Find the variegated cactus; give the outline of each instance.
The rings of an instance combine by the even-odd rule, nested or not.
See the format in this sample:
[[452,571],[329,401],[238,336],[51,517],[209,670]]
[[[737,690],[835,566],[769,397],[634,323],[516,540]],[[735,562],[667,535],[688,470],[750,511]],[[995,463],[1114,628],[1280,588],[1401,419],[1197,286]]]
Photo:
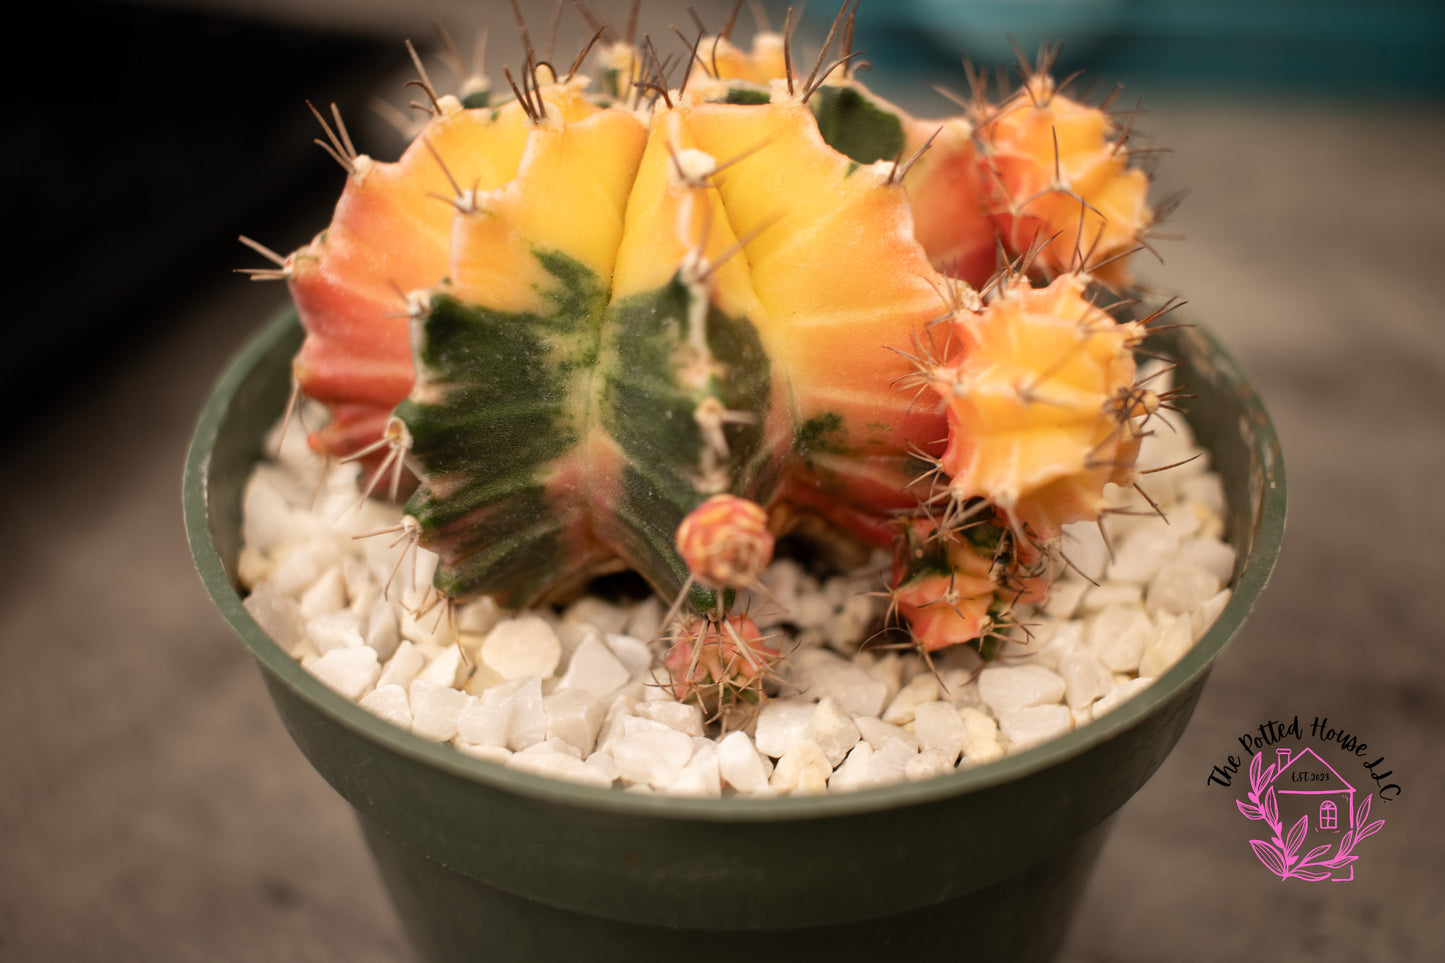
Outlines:
[[[510,607],[558,600],[609,570],[633,569],[679,608],[681,687],[694,690],[762,677],[751,648],[776,654],[731,599],[755,577],[760,552],[801,522],[895,552],[893,608],[927,649],[995,635],[1017,601],[1040,598],[1051,544],[1063,522],[1098,517],[1105,483],[1129,483],[1142,424],[1159,402],[1132,383],[1141,324],[1119,324],[1089,300],[1091,283],[1127,284],[1122,259],[1152,222],[1143,174],[1129,164],[1106,113],[1065,98],[1039,65],[1002,104],[988,105],[978,84],[961,117],[923,121],[872,95],[852,74],[851,19],[842,17],[810,75],[794,69],[784,36],[762,31],[746,51],[723,36],[698,38],[687,77],[671,84],[653,52],[599,30],[597,86],[581,75],[582,58],[563,76],[529,58],[504,102],[473,80],[466,101],[430,88],[430,118],[396,163],[358,155],[341,129],[327,131],[349,177],[330,226],[283,263],[308,338],[294,364],[300,391],[329,405],[334,417],[313,444],[416,476],[407,509],[425,545],[440,554],[435,588],[454,600],[489,594]],[[999,251],[1014,267],[989,281]]]

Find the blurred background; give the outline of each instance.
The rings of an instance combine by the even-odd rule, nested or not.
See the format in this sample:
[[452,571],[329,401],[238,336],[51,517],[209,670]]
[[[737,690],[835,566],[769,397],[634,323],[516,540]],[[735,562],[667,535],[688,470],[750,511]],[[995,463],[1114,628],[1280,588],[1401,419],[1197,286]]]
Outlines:
[[[10,12],[3,156],[8,321],[0,375],[11,434],[5,447],[6,545],[0,567],[0,960],[407,960],[407,951],[346,806],[308,767],[275,719],[248,656],[210,607],[189,563],[179,509],[179,474],[193,421],[228,356],[285,300],[280,285],[250,284],[230,270],[265,265],[235,241],[243,233],[285,253],[323,227],[344,175],[311,141],[318,133],[304,102],[339,104],[364,152],[394,158],[403,141],[370,106],[377,97],[404,108],[412,70],[401,39],[429,46],[440,23],[467,49],[480,24],[491,22],[487,73],[521,60],[509,8],[496,0],[63,0]],[[1151,285],[1187,297],[1191,314],[1218,333],[1259,387],[1283,437],[1292,504],[1283,557],[1247,628],[1221,661],[1183,743],[1119,818],[1062,958],[1070,961],[1439,959],[1445,950],[1437,899],[1445,830],[1433,807],[1445,787],[1438,740],[1445,732],[1445,619],[1435,604],[1445,577],[1441,479],[1445,477],[1445,317],[1436,291],[1445,241],[1445,5],[1423,0],[863,0],[856,39],[875,69],[863,79],[916,114],[946,114],[950,104],[929,85],[966,90],[960,59],[1007,70],[1019,49],[1064,41],[1058,73],[1127,85],[1121,106],[1142,98],[1141,135],[1164,148],[1157,185],[1191,192],[1167,228],[1187,237],[1137,267]],[[1350,886],[1280,884],[1254,863],[1229,796],[1205,778],[1261,721],[1325,715],[1378,748],[1404,788]],[[836,10],[815,0],[801,13],[797,59],[809,64]],[[660,38],[691,22],[685,5],[644,0],[644,27]],[[559,49],[572,49],[583,31],[569,5],[561,19]],[[522,3],[535,36],[544,34],[552,4]],[[690,3],[707,25],[722,22],[730,2]],[[769,2],[759,12],[778,28],[784,7]],[[426,61],[441,87],[453,81],[442,65]],[[623,2],[592,5],[621,20]]]

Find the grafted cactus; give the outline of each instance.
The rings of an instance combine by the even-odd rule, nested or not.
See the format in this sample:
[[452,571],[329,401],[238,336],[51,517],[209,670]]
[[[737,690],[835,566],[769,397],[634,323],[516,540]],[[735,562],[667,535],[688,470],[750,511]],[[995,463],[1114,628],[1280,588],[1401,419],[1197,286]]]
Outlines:
[[[731,601],[753,572],[697,556],[716,544],[740,552],[729,531],[677,531],[708,500],[728,495],[729,511],[701,513],[714,528],[737,518],[747,537],[783,535],[800,522],[895,552],[894,608],[928,649],[995,634],[1016,602],[1040,598],[1050,543],[1064,522],[1098,516],[1103,483],[1128,481],[1140,431],[1155,402],[1134,386],[1131,349],[1143,332],[1094,308],[1086,295],[1094,265],[1120,283],[1122,250],[1150,223],[1139,175],[1118,152],[1076,164],[1109,129],[1100,112],[1065,100],[1040,69],[1027,76],[1025,91],[992,108],[977,93],[962,117],[924,122],[875,97],[850,74],[846,39],[834,63],[795,73],[783,37],[762,32],[746,52],[723,37],[701,37],[690,53],[693,73],[672,89],[661,65],[624,41],[599,46],[601,86],[528,62],[509,102],[472,108],[430,89],[433,116],[395,164],[358,156],[341,130],[331,138],[350,174],[331,225],[284,264],[308,338],[294,366],[301,391],[330,405],[335,417],[315,443],[340,455],[378,449],[419,479],[405,510],[439,560],[435,588],[454,600],[488,594],[513,607],[562,598],[601,573],[630,568],[679,607],[693,689],[761,677],[750,658],[757,631]],[[983,282],[999,248],[1025,273]],[[1029,271],[1058,278],[1038,291]],[[1059,149],[1040,149],[1043,126]]]

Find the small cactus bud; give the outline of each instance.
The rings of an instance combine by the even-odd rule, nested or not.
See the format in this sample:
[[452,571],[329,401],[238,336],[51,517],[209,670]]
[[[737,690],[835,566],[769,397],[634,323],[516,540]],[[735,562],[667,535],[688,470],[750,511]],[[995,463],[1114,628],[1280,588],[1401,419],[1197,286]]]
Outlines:
[[771,561],[774,548],[774,537],[768,528],[766,512],[756,502],[726,494],[719,494],[709,498],[686,516],[678,527],[676,541],[679,553],[697,581],[710,588],[740,588],[752,584]]

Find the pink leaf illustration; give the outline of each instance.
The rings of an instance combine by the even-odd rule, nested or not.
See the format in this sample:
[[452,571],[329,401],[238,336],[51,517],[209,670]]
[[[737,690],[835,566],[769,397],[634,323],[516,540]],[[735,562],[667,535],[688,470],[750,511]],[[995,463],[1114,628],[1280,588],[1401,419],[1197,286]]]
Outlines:
[[1254,793],[1257,793],[1263,784],[1262,773],[1262,769],[1264,761],[1264,755],[1255,755],[1250,764],[1249,772],[1251,787]]
[[1264,815],[1257,806],[1245,803],[1236,799],[1236,804],[1240,812],[1248,818],[1252,820],[1261,820],[1265,818]]
[[1354,824],[1356,828],[1364,825],[1368,817],[1370,810],[1372,795],[1366,795],[1356,810]]
[[1302,870],[1297,870],[1292,874],[1295,878],[1299,878],[1308,881],[1322,881],[1331,878],[1332,873],[1318,870]]
[[1308,827],[1308,816],[1301,816],[1291,829],[1285,842],[1287,855],[1292,858],[1302,843]]
[[1355,830],[1349,830],[1343,834],[1340,844],[1339,855],[1344,855],[1349,853],[1353,848],[1356,838]]
[[1361,840],[1376,833],[1384,825],[1384,820],[1382,819],[1370,824],[1359,831],[1355,841],[1357,843]]
[[1324,844],[1316,847],[1307,853],[1300,863],[1301,866],[1308,864],[1328,851],[1330,848],[1330,844]]
[[1334,868],[1340,868],[1356,861],[1358,857],[1350,855],[1338,856],[1334,859],[1322,865]]
[[1266,791],[1263,798],[1263,810],[1270,825],[1277,828],[1280,823],[1276,796],[1274,788],[1271,786]]
[[1257,858],[1278,877],[1285,878],[1287,870],[1282,857],[1272,844],[1266,841],[1254,839],[1249,841]]

